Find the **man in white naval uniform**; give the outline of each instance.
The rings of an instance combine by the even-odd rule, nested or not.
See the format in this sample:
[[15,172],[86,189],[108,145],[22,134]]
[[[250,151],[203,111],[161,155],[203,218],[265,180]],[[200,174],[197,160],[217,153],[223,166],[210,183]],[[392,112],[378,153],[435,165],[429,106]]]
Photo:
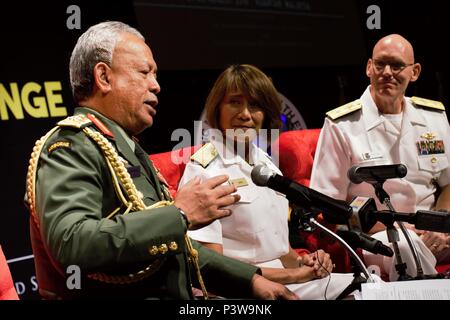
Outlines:
[[[355,196],[376,197],[372,186],[368,183],[352,184],[347,176],[347,171],[353,166],[367,166],[403,163],[408,167],[408,173],[404,178],[390,179],[384,183],[384,188],[389,195],[395,210],[403,212],[415,212],[422,209],[427,210],[450,209],[450,169],[449,165],[450,129],[444,107],[440,102],[415,97],[409,98],[404,96],[409,83],[417,80],[421,70],[420,64],[414,62],[413,46],[402,36],[394,34],[385,37],[378,41],[373,50],[372,58],[368,59],[366,73],[370,80],[370,85],[359,99],[328,112],[322,129],[317,148],[311,178],[311,187],[332,197],[350,201]],[[435,268],[436,262],[450,262],[449,238],[448,234],[417,230],[411,225],[407,225],[416,248],[425,274],[436,273]],[[395,268],[396,259],[363,252],[366,264],[379,266],[383,275],[394,281],[399,277]],[[413,257],[402,233],[400,232],[399,246],[403,262],[407,264],[407,273],[412,276],[416,276],[417,272]],[[388,244],[386,233],[382,224],[378,222],[371,231],[375,237]],[[380,204],[377,199],[377,209],[386,209]]]

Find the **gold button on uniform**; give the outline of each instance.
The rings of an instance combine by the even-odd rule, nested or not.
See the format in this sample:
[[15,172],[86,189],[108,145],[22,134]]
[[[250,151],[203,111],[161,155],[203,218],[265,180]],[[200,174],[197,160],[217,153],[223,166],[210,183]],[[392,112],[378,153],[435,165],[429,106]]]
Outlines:
[[153,246],[151,247],[150,247],[148,251],[149,251],[150,255],[156,255],[158,254],[158,250],[157,246]]
[[176,251],[178,248],[178,246],[176,242],[174,241],[172,241],[169,245],[169,249],[172,251]]
[[168,249],[168,248],[166,244],[161,244],[159,247],[159,251],[162,255],[163,254],[167,253]]
[[433,156],[431,159],[431,163],[436,163],[437,162],[437,158]]

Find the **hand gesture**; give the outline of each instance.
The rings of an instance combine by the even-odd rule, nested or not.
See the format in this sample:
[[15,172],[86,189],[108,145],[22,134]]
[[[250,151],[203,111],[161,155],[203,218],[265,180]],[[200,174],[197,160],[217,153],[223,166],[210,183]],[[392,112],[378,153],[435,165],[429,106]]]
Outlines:
[[269,280],[260,275],[255,274],[252,279],[251,286],[252,292],[254,297],[258,299],[269,300],[299,300],[298,296],[289,290],[283,285]]
[[229,180],[227,175],[221,175],[209,179],[203,182],[197,177],[189,181],[188,183],[178,190],[174,205],[184,211],[190,224],[189,229],[194,230],[200,228],[209,224],[215,220],[231,215],[231,210],[226,207],[239,201],[240,196],[232,193],[236,192],[236,187],[233,185],[221,185]]

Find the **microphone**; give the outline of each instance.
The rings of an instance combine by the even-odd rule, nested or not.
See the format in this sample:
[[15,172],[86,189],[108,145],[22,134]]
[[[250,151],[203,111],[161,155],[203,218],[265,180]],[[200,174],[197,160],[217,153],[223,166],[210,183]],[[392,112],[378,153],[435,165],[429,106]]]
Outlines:
[[401,164],[394,164],[392,165],[366,166],[354,166],[348,170],[347,175],[351,182],[355,184],[359,184],[362,182],[372,183],[383,182],[387,179],[397,178],[401,178],[405,177],[407,173],[407,169],[405,165]]
[[447,211],[441,211],[419,210],[415,213],[410,213],[398,212],[387,210],[378,211],[374,199],[359,196],[354,198],[350,204],[353,210],[353,215],[349,218],[348,225],[349,229],[355,231],[361,231],[365,233],[369,232],[378,220],[387,226],[392,224],[397,221],[406,222],[414,225],[417,229],[438,232],[446,233],[450,232],[450,213]]
[[450,233],[450,213],[447,211],[436,211],[420,210],[416,212],[415,219],[415,225],[417,229],[426,230],[445,233]]
[[394,253],[392,249],[388,246],[384,245],[381,241],[371,237],[365,234],[360,232],[343,230],[338,230],[337,233],[339,236],[353,248],[360,248],[370,252],[374,254],[380,254],[385,256],[392,257]]
[[344,200],[336,200],[310,188],[297,183],[287,178],[277,174],[265,165],[258,165],[253,168],[251,175],[252,181],[259,186],[266,186],[274,190],[285,194],[288,200],[299,207],[317,212],[321,212],[329,223],[338,224],[346,224],[352,213],[352,209]]
[[415,213],[410,213],[396,212],[388,210],[384,210],[382,211],[370,211],[363,214],[370,216],[369,219],[370,220],[376,219],[386,225],[391,224],[396,221],[407,222],[414,225],[417,229],[438,232],[446,233],[450,232],[450,212],[440,211],[419,210]]
[[368,233],[376,223],[377,221],[376,217],[371,213],[377,210],[376,204],[374,199],[365,197],[358,196],[354,197],[350,205],[352,207],[353,213],[348,222],[348,226],[350,230],[355,231],[361,232]]

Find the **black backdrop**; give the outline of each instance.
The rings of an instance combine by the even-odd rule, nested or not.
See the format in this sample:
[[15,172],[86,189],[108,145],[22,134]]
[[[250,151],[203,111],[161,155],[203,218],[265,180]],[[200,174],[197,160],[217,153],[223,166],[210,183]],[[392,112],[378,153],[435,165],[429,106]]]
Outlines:
[[[159,107],[154,126],[140,137],[149,153],[168,151],[178,142],[170,141],[172,131],[178,128],[193,130],[193,121],[199,119],[205,98],[216,77],[229,63],[252,63],[260,67],[271,76],[279,91],[297,106],[309,128],[321,127],[325,111],[359,97],[368,82],[365,76],[365,62],[375,41],[382,36],[391,33],[400,33],[409,39],[415,47],[417,61],[423,64],[422,78],[409,89],[408,95],[416,95],[442,101],[448,106],[450,92],[448,59],[449,54],[445,44],[449,30],[447,18],[450,7],[447,1],[430,1],[418,3],[407,1],[224,1],[203,0],[151,1],[91,1],[27,2],[10,1],[0,12],[0,165],[1,175],[0,244],[8,260],[17,289],[22,299],[37,298],[32,255],[28,232],[28,214],[23,204],[23,198],[28,158],[35,140],[42,136],[65,113],[71,114],[73,106],[68,79],[68,59],[77,37],[91,25],[104,20],[120,20],[128,23],[142,31],[152,48],[159,67],[158,79],[162,88]],[[81,30],[70,30],[66,27],[67,7],[75,3],[81,8]],[[366,26],[367,6],[377,4],[381,10],[381,30],[369,30]],[[49,109],[60,111],[59,115],[45,114]]]

